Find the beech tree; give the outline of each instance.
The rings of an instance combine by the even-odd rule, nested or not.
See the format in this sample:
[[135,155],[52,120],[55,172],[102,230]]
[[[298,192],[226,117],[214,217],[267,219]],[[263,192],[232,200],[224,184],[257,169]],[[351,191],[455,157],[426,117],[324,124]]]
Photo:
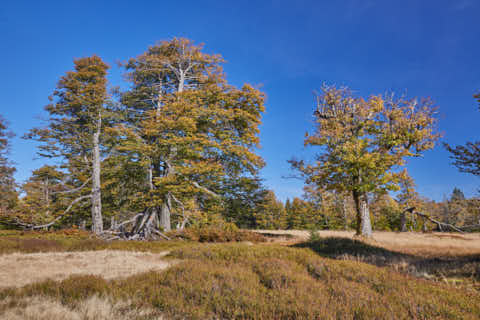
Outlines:
[[[468,142],[464,145],[460,145],[453,147],[446,143],[444,143],[445,148],[451,153],[451,159],[455,161],[453,161],[453,165],[457,167],[460,172],[469,173],[480,177],[480,141],[473,142]],[[477,94],[473,97],[476,98],[480,106],[480,94]]]
[[260,229],[286,229],[287,225],[287,216],[285,208],[282,202],[277,199],[275,193],[270,190],[265,190],[264,193],[263,200],[257,205],[255,215],[256,223],[256,227]]
[[13,176],[15,169],[11,163],[8,158],[8,154],[10,146],[10,139],[14,135],[8,129],[7,125],[7,121],[0,115],[0,200],[0,215],[5,215],[15,206],[17,199],[17,193],[15,189],[15,181]]
[[320,94],[316,95],[316,109],[314,113],[315,127],[314,133],[306,136],[305,146],[317,146],[322,149],[316,156],[314,162],[309,164],[302,160],[291,160],[290,162],[294,168],[299,170],[309,183],[313,183],[321,187],[342,193],[347,192],[351,193],[355,203],[357,219],[356,230],[357,234],[369,238],[372,234],[372,229],[368,203],[369,193],[380,193],[399,189],[398,184],[404,171],[398,170],[404,165],[406,157],[418,157],[425,151],[431,149],[439,136],[435,131],[435,109],[429,99],[407,99],[403,97],[396,98],[393,94],[372,96],[367,99],[355,97],[348,88],[337,88],[333,86],[323,86]]
[[19,212],[18,217],[24,222],[36,225],[48,224],[60,215],[71,200],[69,195],[65,191],[69,190],[65,183],[65,173],[56,169],[54,166],[45,165],[40,168],[33,171],[31,176],[22,186],[22,190],[24,194],[19,203],[18,210]]
[[253,152],[260,142],[258,137],[261,114],[264,110],[264,94],[247,83],[241,89],[228,84],[220,66],[223,61],[220,56],[204,53],[201,45],[196,45],[188,39],[174,38],[151,47],[143,54],[126,63],[127,77],[132,87],[122,95],[122,108],[119,112],[125,116],[123,122],[114,130],[119,138],[117,152],[128,157],[145,168],[147,181],[137,181],[141,185],[147,185],[148,192],[142,193],[144,208],[142,217],[134,231],[146,235],[157,228],[167,231],[171,229],[174,210],[179,227],[184,227],[189,218],[185,203],[194,198],[196,207],[205,210],[218,207],[215,203],[221,201],[233,179],[249,176],[254,177],[263,165],[263,160]]
[[100,177],[101,171],[101,138],[104,128],[102,121],[107,112],[105,107],[108,100],[106,75],[108,67],[99,56],[93,56],[74,60],[74,71],[67,72],[59,81],[51,99],[52,103],[44,108],[49,114],[48,122],[46,127],[32,129],[25,137],[41,142],[38,154],[48,158],[59,158],[64,161],[63,166],[69,170],[71,181],[75,181],[75,190],[79,196],[71,203],[78,203],[84,200],[91,200],[92,232],[99,234],[103,232]]

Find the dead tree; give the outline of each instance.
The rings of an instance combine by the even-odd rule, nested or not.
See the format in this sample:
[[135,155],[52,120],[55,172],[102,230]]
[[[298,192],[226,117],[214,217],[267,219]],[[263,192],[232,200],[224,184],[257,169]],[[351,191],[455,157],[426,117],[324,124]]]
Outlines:
[[[416,211],[415,207],[404,209],[403,214],[407,212],[420,217],[424,220],[424,222],[427,220],[435,224],[440,232],[450,231],[452,230],[458,232],[463,233],[468,230],[480,228],[480,224],[476,225],[472,225],[459,227],[449,223],[444,223],[432,218],[426,214]],[[425,226],[425,222],[424,225]],[[424,228],[425,231],[425,227]]]

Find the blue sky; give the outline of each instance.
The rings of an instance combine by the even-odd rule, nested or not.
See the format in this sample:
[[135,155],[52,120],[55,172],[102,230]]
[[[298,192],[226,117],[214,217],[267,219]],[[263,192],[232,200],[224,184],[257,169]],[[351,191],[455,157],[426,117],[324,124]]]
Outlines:
[[[302,195],[302,182],[281,178],[292,173],[286,161],[292,157],[310,157],[313,151],[303,149],[303,136],[312,127],[313,93],[324,82],[348,86],[360,95],[366,96],[392,90],[412,96],[431,96],[440,108],[439,130],[444,134],[443,141],[456,144],[479,139],[480,113],[472,95],[480,89],[480,30],[478,22],[480,15],[480,1],[470,0],[435,1],[342,0],[334,1],[136,1],[15,1],[3,0],[0,9],[0,60],[2,64],[0,113],[10,121],[12,130],[19,136],[40,123],[43,111],[59,77],[72,68],[72,58],[98,54],[112,66],[110,81],[112,85],[122,85],[122,71],[115,63],[140,54],[157,41],[183,36],[204,43],[206,52],[222,54],[227,61],[224,67],[229,81],[237,86],[245,82],[261,85],[268,98],[261,133],[261,154],[268,164],[261,174],[267,184],[282,199]],[[450,163],[447,152],[440,145],[422,158],[409,161],[408,167],[418,186],[419,193],[439,201],[456,186],[461,188],[467,196],[473,196],[480,185],[480,179],[457,171]],[[35,160],[35,144],[17,137],[13,142],[11,158],[17,163],[16,178],[21,181],[27,178],[32,170],[42,165],[44,160]]]

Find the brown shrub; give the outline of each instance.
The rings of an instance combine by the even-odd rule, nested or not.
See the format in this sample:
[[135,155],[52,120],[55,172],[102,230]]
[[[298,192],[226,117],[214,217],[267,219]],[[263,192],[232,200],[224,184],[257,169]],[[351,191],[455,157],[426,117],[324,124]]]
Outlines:
[[257,233],[245,230],[241,230],[236,228],[221,228],[209,226],[206,226],[201,228],[194,227],[172,232],[170,235],[174,237],[193,241],[204,242],[239,242],[243,241],[260,242],[264,242],[265,238],[261,235]]
[[195,319],[339,319],[477,319],[480,315],[480,294],[402,275],[390,270],[354,261],[339,261],[320,257],[309,249],[259,245],[253,246],[238,244],[200,244],[195,246],[175,249],[170,256],[186,259],[163,273],[150,272],[133,276],[123,280],[106,281],[100,278],[91,276],[73,277],[60,282],[49,281],[20,289],[0,291],[0,299],[13,299],[19,301],[27,296],[46,296],[73,309],[88,298],[95,296],[114,302],[130,301],[129,310],[149,309],[168,318]]

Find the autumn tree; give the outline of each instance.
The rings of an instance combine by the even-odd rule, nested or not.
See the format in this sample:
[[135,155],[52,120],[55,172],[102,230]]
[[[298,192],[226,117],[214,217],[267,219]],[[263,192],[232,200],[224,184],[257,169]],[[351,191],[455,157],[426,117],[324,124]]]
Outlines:
[[60,215],[71,200],[69,196],[66,192],[69,188],[66,184],[64,172],[58,170],[53,166],[49,165],[45,165],[40,168],[33,171],[31,176],[26,182],[22,184],[21,188],[24,195],[19,202],[18,211],[18,216],[22,221],[37,225],[47,224]]
[[149,226],[156,226],[165,231],[171,230],[173,218],[179,219],[181,227],[189,221],[185,213],[185,203],[193,198],[201,210],[218,210],[221,202],[234,180],[249,176],[254,177],[263,165],[263,160],[253,151],[260,141],[258,137],[261,114],[264,110],[264,95],[247,83],[240,89],[228,84],[220,66],[223,61],[220,56],[204,53],[201,45],[196,45],[188,39],[174,38],[151,47],[143,54],[126,62],[127,77],[132,87],[121,96],[122,108],[118,111],[124,115],[124,120],[115,130],[119,138],[117,152],[140,164],[145,170],[144,180],[139,180],[138,184],[146,187],[148,191],[143,193],[142,200],[145,214],[139,224],[139,229]]
[[[473,142],[468,142],[464,145],[459,145],[454,147],[444,142],[444,147],[451,153],[450,157],[453,161],[453,165],[457,167],[460,172],[468,173],[472,174],[476,176],[480,176],[480,141]],[[474,95],[480,105],[480,94]]]
[[[407,231],[407,213],[409,213],[407,209],[411,208],[415,208],[417,210],[421,210],[422,202],[418,193],[416,190],[416,185],[412,177],[408,173],[407,169],[404,169],[403,173],[400,177],[399,183],[400,191],[397,196],[397,203],[401,206],[400,211],[400,231],[404,232]],[[410,220],[415,224],[416,218],[412,212],[410,212],[410,216]],[[425,220],[424,223],[425,226]]]
[[270,190],[266,190],[263,197],[262,201],[257,205],[255,214],[256,222],[256,227],[260,229],[286,229],[287,225],[287,215],[283,203],[277,199],[275,193]]
[[1,115],[0,117],[0,200],[0,215],[4,216],[15,206],[17,199],[17,193],[15,189],[15,181],[13,175],[15,171],[15,167],[12,164],[8,158],[8,155],[10,147],[10,140],[13,136],[12,132],[8,131],[7,122]]
[[319,146],[321,151],[317,155],[314,163],[308,164],[302,160],[293,160],[289,162],[303,174],[308,183],[313,183],[321,187],[342,193],[350,192],[354,200],[357,214],[357,235],[368,237],[372,236],[372,229],[368,201],[368,193],[380,193],[399,189],[398,184],[403,172],[398,169],[404,165],[407,157],[420,156],[423,152],[432,148],[438,137],[434,130],[435,118],[435,111],[429,99],[407,99],[403,97],[396,98],[393,94],[372,96],[367,99],[355,97],[349,89],[323,86],[320,94],[316,95],[316,109],[314,116],[316,128],[313,134],[306,136],[305,146]]
[[99,235],[103,230],[100,177],[101,171],[102,136],[104,129],[103,121],[107,112],[105,107],[108,99],[106,74],[109,67],[104,63],[100,57],[94,56],[74,60],[74,71],[67,72],[59,81],[51,99],[52,103],[44,107],[49,115],[46,127],[32,129],[26,137],[40,142],[38,155],[50,158],[60,158],[63,162],[63,167],[67,169],[71,175],[71,180],[75,178],[78,197],[72,201],[76,203],[89,199],[91,207],[92,231]]
[[310,228],[331,229],[342,229],[347,230],[349,227],[350,216],[349,209],[349,198],[348,194],[343,194],[330,190],[320,188],[314,184],[309,184],[304,187],[304,193],[303,198],[308,202],[310,209],[308,220],[310,221],[308,224]]

